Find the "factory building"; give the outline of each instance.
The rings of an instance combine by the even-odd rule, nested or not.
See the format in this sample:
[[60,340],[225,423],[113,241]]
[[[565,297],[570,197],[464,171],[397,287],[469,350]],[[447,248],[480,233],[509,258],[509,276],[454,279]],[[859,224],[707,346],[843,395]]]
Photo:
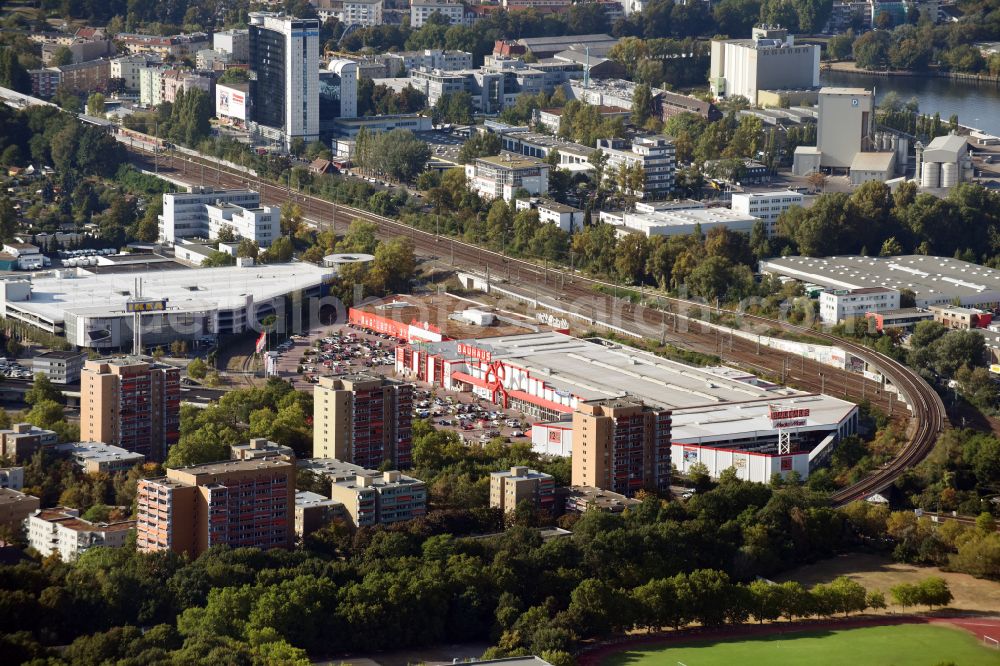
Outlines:
[[760,272],[773,275],[793,278],[802,282],[836,290],[854,290],[873,287],[881,287],[912,292],[915,300],[915,307],[927,309],[935,305],[950,305],[956,303],[962,306],[992,309],[1000,306],[1000,270],[947,257],[916,255],[889,257],[864,257],[860,256],[814,257],[793,256],[772,258],[760,262]]
[[845,88],[827,87],[819,90],[817,121],[817,146],[798,146],[795,151],[792,171],[793,175],[804,176],[815,171],[826,170],[850,174],[851,183],[856,186],[868,180],[890,180],[897,171],[904,169],[908,160],[908,141],[904,136],[887,132],[876,132],[874,92],[860,88]]
[[796,90],[814,88],[819,85],[820,46],[814,45],[796,45],[786,29],[768,26],[753,28],[751,39],[736,39],[712,40],[709,81],[712,94],[717,98],[743,96],[753,105],[759,104],[758,92],[769,90]]
[[918,142],[915,147],[916,157],[916,165],[915,180],[922,189],[952,189],[960,183],[972,180],[973,169],[967,138],[951,134],[951,135],[935,137],[926,147]]

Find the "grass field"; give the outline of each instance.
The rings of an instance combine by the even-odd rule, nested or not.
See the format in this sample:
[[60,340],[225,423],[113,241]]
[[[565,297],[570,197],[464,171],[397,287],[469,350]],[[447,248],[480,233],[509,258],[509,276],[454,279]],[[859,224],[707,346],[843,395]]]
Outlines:
[[656,648],[628,650],[611,656],[603,662],[603,666],[754,666],[843,666],[933,666],[942,662],[952,662],[958,666],[997,666],[1000,662],[1000,651],[982,646],[970,633],[949,626],[933,625],[898,625],[766,636],[758,638],[708,641]]

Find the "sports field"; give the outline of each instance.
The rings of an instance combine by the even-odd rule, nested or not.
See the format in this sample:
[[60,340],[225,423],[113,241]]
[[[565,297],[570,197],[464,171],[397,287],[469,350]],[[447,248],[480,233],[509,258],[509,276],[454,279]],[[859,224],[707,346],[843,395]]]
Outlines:
[[1000,651],[984,647],[970,634],[954,627],[935,624],[909,624],[901,625],[769,635],[756,638],[721,640],[628,650],[609,656],[602,666],[803,666],[934,666],[942,662],[951,662],[959,666],[997,666],[1000,662]]

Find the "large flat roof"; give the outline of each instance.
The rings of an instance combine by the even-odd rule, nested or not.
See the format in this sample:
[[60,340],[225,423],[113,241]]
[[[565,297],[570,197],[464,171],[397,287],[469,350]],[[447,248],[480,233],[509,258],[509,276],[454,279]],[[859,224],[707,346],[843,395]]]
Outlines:
[[[143,296],[152,299],[168,299],[167,311],[203,310],[207,304],[219,309],[237,309],[246,305],[248,295],[258,302],[317,286],[332,272],[328,269],[302,262],[258,265],[248,267],[225,267],[143,273]],[[119,275],[109,274],[93,274],[86,271],[62,272],[63,277],[56,277],[57,271],[32,275],[30,300],[15,301],[8,299],[8,304],[49,321],[62,322],[67,312],[105,312],[109,315],[125,312],[126,303],[133,295],[133,284]]]
[[[446,337],[453,339],[493,337],[538,331],[546,328],[537,322],[511,312],[499,312],[493,306],[445,293],[429,295],[397,295],[388,297],[384,300],[368,303],[351,309],[420,328],[436,330]],[[485,312],[495,315],[491,325],[476,325],[467,319],[454,316],[468,310]]]
[[1000,301],[1000,270],[946,257],[914,255],[890,257],[837,256],[820,258],[797,256],[780,257],[760,261],[761,271],[791,277],[825,287],[841,289],[857,289],[869,287],[886,287],[899,290],[906,289],[913,291],[919,306],[951,302],[956,297],[962,300],[962,305]]
[[557,391],[565,391],[583,400],[592,400],[633,396],[652,406],[675,408],[778,399],[802,394],[795,390],[762,382],[752,376],[732,368],[701,368],[666,359],[644,351],[614,343],[590,341],[555,332],[542,333],[492,338],[485,341],[475,339],[427,344],[427,350],[455,360],[465,358],[458,350],[458,344],[466,344],[491,352],[493,360],[527,369],[533,377],[543,380]]
[[770,408],[773,404],[782,410],[797,409],[808,409],[809,413],[804,419],[804,424],[795,426],[795,432],[806,432],[815,431],[826,432],[852,414],[856,406],[850,402],[822,394],[800,394],[777,401],[761,401],[676,410],[672,411],[671,440],[676,443],[691,444],[711,443],[718,441],[729,442],[745,434],[747,438],[776,433],[776,429],[770,415]]

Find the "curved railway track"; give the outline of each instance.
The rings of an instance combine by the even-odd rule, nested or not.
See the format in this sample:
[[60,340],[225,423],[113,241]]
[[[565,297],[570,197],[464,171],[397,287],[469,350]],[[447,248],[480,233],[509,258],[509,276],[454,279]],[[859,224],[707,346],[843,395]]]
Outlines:
[[[623,328],[641,331],[638,320],[640,313],[648,336],[649,325],[659,325],[665,332],[671,320],[675,325],[672,337],[705,344],[705,333],[676,332],[676,320],[664,311],[633,307],[619,299],[599,293],[594,288],[615,289],[615,284],[552,268],[413,227],[393,219],[276,186],[207,159],[196,160],[180,154],[159,156],[159,170],[165,175],[180,173],[185,181],[227,187],[251,187],[260,191],[262,203],[280,204],[291,199],[301,207],[305,218],[318,226],[332,225],[335,230],[345,230],[350,220],[361,219],[375,223],[384,237],[410,237],[419,253],[441,259],[450,256],[452,264],[481,272],[489,271],[495,276],[511,275],[516,269],[519,286],[534,286],[538,295],[559,301],[558,306],[585,318],[611,313],[621,318]],[[906,470],[924,458],[948,423],[944,405],[935,391],[913,371],[900,363],[871,349],[816,330],[744,313],[715,309],[715,311],[835,344],[878,368],[911,409],[908,441],[895,459],[860,481],[831,494],[831,500],[836,506],[865,498],[888,487]],[[799,382],[811,388],[825,387],[824,366],[812,367],[819,373],[820,381],[806,376],[804,358]],[[658,301],[670,303],[678,312],[685,308],[705,308],[705,304],[657,295]],[[147,151],[141,145],[125,146],[141,160],[148,160]],[[843,387],[845,394],[856,389],[848,378],[841,378],[837,389]]]

